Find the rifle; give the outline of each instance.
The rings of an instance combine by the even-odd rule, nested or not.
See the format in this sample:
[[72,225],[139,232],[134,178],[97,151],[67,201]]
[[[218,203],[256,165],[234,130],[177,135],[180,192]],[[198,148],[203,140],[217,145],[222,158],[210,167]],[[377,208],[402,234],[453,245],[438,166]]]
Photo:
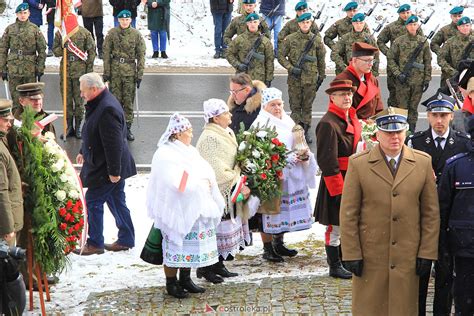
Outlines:
[[324,28],[326,21],[327,23],[328,17],[327,15],[324,20],[320,25],[318,29],[320,33],[321,31],[322,33],[322,31]]
[[[297,68],[302,69],[303,66],[306,61],[314,61],[314,59],[316,58],[307,56],[307,55],[309,51],[312,47],[317,37],[317,34],[313,34],[313,35],[310,40],[306,43],[305,47],[296,64],[294,67]],[[299,75],[294,75],[292,76],[299,77]],[[312,24],[313,22],[314,24],[315,18],[314,17]],[[324,27],[324,24],[321,25]]]
[[322,13],[325,8],[326,3],[324,3],[320,10],[315,14],[315,19],[319,19],[320,18]]
[[[266,33],[262,32],[254,43],[252,47],[248,53],[247,54],[242,64],[246,66],[247,68],[254,57],[259,60],[264,60],[265,57],[261,54],[256,52],[262,41],[265,34]],[[276,11],[279,8],[280,4],[278,4],[275,8],[270,11],[267,17],[272,17],[272,16]],[[272,23],[272,25],[269,30],[271,32],[274,27],[277,23]]]
[[474,47],[474,40],[470,41],[464,49],[463,53],[457,66],[457,70],[454,75],[450,78],[447,80],[449,80],[451,85],[456,89],[458,85],[460,73],[464,70],[462,66],[463,62],[469,61],[469,57]]
[[376,36],[374,35],[381,30],[383,26],[386,22],[387,21],[387,17],[385,17],[382,21],[382,22],[377,25],[372,34],[372,36]]
[[421,20],[421,24],[426,24],[430,19],[433,15],[435,11],[433,8],[432,11],[428,17],[426,17],[422,22]]
[[454,99],[455,97],[456,103],[455,110],[461,109],[463,104],[464,103],[460,100],[456,91],[452,85],[449,79],[446,79],[446,83],[450,93],[451,94]]
[[428,36],[425,36],[425,39],[421,42],[418,45],[415,49],[411,54],[409,58],[407,63],[405,65],[402,72],[403,73],[405,74],[407,79],[408,79],[410,75],[412,70],[415,68],[420,69],[424,69],[424,65],[416,62],[416,59],[423,49],[424,46],[428,39],[430,39],[433,37],[440,25],[441,24],[438,24],[435,29],[430,32]]
[[367,13],[365,13],[364,12],[365,16],[370,16],[374,11],[378,4],[378,1],[376,1],[374,6],[372,8],[371,7]]

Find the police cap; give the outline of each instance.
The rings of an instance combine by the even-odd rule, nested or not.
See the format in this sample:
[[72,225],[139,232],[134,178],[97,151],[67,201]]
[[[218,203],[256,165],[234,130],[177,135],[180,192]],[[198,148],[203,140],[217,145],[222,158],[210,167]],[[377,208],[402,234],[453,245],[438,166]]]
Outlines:
[[443,93],[439,92],[433,96],[426,100],[420,103],[426,107],[428,112],[446,113],[450,113],[454,111],[455,101],[456,103],[455,99]]

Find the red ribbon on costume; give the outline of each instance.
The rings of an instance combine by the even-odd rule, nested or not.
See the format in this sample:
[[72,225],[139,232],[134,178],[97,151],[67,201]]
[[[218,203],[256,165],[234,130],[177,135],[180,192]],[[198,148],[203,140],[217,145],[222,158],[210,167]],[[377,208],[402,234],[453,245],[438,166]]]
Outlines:
[[357,144],[361,137],[361,132],[362,128],[360,123],[357,117],[356,110],[351,106],[348,111],[350,122],[347,118],[346,112],[340,108],[335,105],[335,104],[330,101],[328,111],[336,115],[344,121],[345,121],[347,125],[346,132],[354,135],[353,146],[353,152],[354,154],[357,148]]
[[372,100],[376,95],[380,93],[380,88],[373,83],[370,79],[372,77],[372,73],[364,74],[365,78],[366,78],[365,83],[362,81],[360,81],[360,77],[355,70],[352,64],[352,62],[347,68],[347,70],[351,72],[355,77],[359,79],[360,83],[357,93],[362,96],[363,96],[363,98],[359,104],[357,105],[356,110],[360,109],[362,107]]
[[344,180],[341,173],[331,176],[324,176],[323,178],[327,188],[330,196],[334,196],[342,194],[344,182]]
[[466,96],[463,103],[462,110],[462,111],[470,113],[471,115],[474,114],[474,106],[473,106],[471,98],[468,96]]

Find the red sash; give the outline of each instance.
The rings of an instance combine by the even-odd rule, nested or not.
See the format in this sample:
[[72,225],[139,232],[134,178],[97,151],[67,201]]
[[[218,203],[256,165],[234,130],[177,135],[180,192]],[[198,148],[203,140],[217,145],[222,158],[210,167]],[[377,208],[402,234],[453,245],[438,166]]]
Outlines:
[[359,76],[353,67],[351,63],[347,68],[355,77],[359,79],[359,87],[357,91],[357,93],[363,97],[363,98],[359,104],[357,105],[356,110],[360,109],[362,107],[372,100],[376,95],[380,93],[380,88],[374,84],[375,83],[371,80],[372,74],[373,73],[364,74],[365,78],[365,83],[361,81]]
[[345,111],[341,109],[331,102],[330,102],[328,111],[336,115],[344,121],[345,121],[347,125],[346,132],[354,135],[353,148],[353,153],[356,151],[357,145],[361,137],[361,125],[358,119],[356,114],[356,110],[352,106],[349,110],[349,115],[350,121],[348,121],[346,115]]

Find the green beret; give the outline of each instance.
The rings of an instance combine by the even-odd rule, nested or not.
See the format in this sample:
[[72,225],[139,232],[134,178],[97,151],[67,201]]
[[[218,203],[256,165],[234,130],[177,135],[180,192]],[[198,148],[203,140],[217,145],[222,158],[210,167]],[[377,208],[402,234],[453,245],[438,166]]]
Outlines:
[[118,13],[117,18],[131,18],[132,15],[130,11],[128,10],[123,10]]
[[457,6],[455,7],[448,12],[453,15],[462,14],[464,10],[464,7],[460,6]]
[[245,4],[255,4],[256,2],[256,0],[243,0],[242,3]]
[[15,13],[17,13],[23,11],[29,10],[29,6],[28,3],[22,3],[16,7]]
[[312,17],[311,13],[307,12],[302,14],[297,18],[297,22],[301,22],[303,21],[310,20]]
[[351,21],[352,22],[361,22],[365,20],[365,14],[363,13],[358,13],[354,15]]
[[405,4],[401,5],[397,11],[397,13],[400,13],[411,10],[411,6],[408,4]]
[[301,1],[297,3],[295,7],[295,11],[297,11],[301,10],[306,9],[308,8],[308,4],[304,1]]
[[352,10],[357,8],[358,6],[357,2],[352,1],[352,2],[347,3],[345,7],[344,6],[343,11],[347,11]]
[[471,23],[471,19],[469,17],[465,16],[464,16],[458,20],[457,24],[458,26],[466,24],[470,24]]
[[248,14],[246,18],[245,17],[245,22],[256,21],[260,20],[259,19],[259,15],[258,14],[254,12],[255,13],[252,13]]
[[405,21],[405,25],[407,25],[411,23],[415,23],[419,21],[419,19],[416,15],[412,15]]

